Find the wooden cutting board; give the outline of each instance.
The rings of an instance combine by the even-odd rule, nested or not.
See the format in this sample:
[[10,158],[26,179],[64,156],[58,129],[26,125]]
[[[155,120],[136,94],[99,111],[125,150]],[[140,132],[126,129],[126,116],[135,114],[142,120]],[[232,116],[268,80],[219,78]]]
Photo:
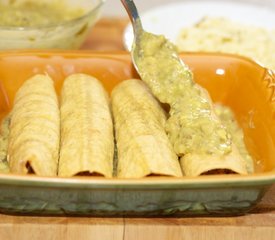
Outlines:
[[83,50],[87,50],[87,49],[91,50],[100,51],[115,51],[126,50],[124,49],[123,40],[123,35],[124,29],[128,23],[128,19],[112,18],[102,18],[96,25],[93,29],[87,40],[83,45],[81,49]]
[[[88,218],[84,217],[80,218],[76,217],[32,217],[0,215],[0,240],[61,240],[65,239],[90,240],[88,239],[99,240],[136,240],[140,239],[145,240],[203,240],[275,240],[275,186],[274,184],[254,211],[247,215],[235,217],[198,217],[176,218]],[[82,48],[84,50],[110,51],[123,50],[123,45],[122,36],[124,28],[129,21],[126,19],[102,19],[96,26]]]

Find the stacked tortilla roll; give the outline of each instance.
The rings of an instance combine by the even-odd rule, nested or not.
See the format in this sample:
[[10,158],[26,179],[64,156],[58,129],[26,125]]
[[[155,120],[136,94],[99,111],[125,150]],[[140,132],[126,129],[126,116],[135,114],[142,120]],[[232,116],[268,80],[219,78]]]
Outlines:
[[[193,176],[217,174],[247,174],[249,169],[253,168],[253,162],[247,162],[245,158],[243,158],[239,151],[238,147],[234,143],[231,138],[231,149],[228,153],[222,154],[215,154],[211,152],[211,148],[209,151],[211,153],[202,152],[193,152],[185,154],[180,157],[180,161],[184,175],[189,176]],[[233,134],[226,128],[224,123],[220,119],[215,110],[214,105],[207,91],[201,87],[197,86],[200,91],[200,95],[205,99],[206,99],[210,106],[212,120],[217,122],[224,127],[225,132],[230,136]],[[246,166],[249,165],[249,167]]]
[[57,172],[60,135],[60,118],[58,102],[52,79],[48,76],[44,75],[36,75],[25,82],[15,95],[14,105],[11,116],[8,150],[8,160],[11,172],[14,173],[21,174],[34,173],[41,176],[56,176]]
[[166,116],[162,108],[158,102],[153,96],[147,87],[142,81],[133,79],[122,82],[113,90],[111,98],[112,100],[112,108],[114,117],[115,129],[118,153],[118,159],[117,176],[123,178],[138,178],[153,175],[162,175],[180,177],[182,174],[178,159],[166,134],[164,128],[166,121]]
[[112,118],[109,103],[109,99],[101,83],[96,78],[83,74],[74,74],[65,79],[61,94],[61,144],[59,166],[58,175],[67,177],[77,175],[98,175],[108,177],[112,177],[113,167],[114,142]]

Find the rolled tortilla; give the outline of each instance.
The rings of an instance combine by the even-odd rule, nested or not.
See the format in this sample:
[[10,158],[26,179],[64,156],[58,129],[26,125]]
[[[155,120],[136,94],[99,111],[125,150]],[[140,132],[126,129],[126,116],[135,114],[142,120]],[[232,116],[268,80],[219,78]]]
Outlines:
[[7,155],[8,143],[10,123],[11,116],[12,115],[8,114],[3,119],[0,126],[0,173],[9,173],[10,171],[9,166],[7,160]]
[[199,154],[194,153],[190,154],[186,154],[186,155],[180,158],[180,161],[184,174],[188,176],[194,176],[216,174],[231,174],[229,173],[247,174],[247,170],[244,163],[242,158],[237,149],[235,145],[232,145],[232,150],[229,154],[221,155]]
[[111,113],[109,105],[109,99],[101,83],[96,78],[83,74],[74,74],[67,78],[64,82],[61,94],[61,145],[58,175],[66,177],[77,175],[98,175],[108,177],[112,177],[113,163],[114,145],[113,126]]
[[215,104],[214,107],[215,112],[219,118],[222,123],[226,128],[231,135],[232,137],[232,142],[234,143],[238,150],[242,158],[243,159],[248,173],[253,173],[254,171],[254,161],[247,148],[245,143],[243,130],[242,129],[239,125],[236,119],[232,110],[228,107],[224,105],[220,104]]
[[124,178],[139,178],[154,175],[160,175],[180,177],[182,174],[178,158],[169,141],[164,128],[166,121],[166,116],[162,108],[158,102],[153,96],[145,84],[139,80],[128,80],[119,84],[112,92],[112,107],[115,124],[116,139],[118,152],[118,158],[117,177]]
[[[246,166],[246,162],[245,160],[232,140],[233,139],[231,136],[231,151],[227,153],[223,154],[203,153],[191,152],[193,153],[188,153],[180,157],[180,163],[183,171],[186,176],[213,175],[211,174],[247,174],[248,170]],[[218,114],[215,112],[214,105],[207,91],[204,89],[198,86],[201,92],[201,96],[203,96],[209,103],[211,107],[211,114],[213,121],[217,121],[225,127],[225,130],[230,136],[235,133],[229,131],[229,130],[221,120]]]
[[58,102],[52,79],[46,75],[36,75],[25,82],[15,95],[14,106],[11,115],[10,130],[8,148],[8,154],[7,158],[9,163],[11,173],[24,174],[32,173],[43,176],[55,176],[57,173],[58,158],[59,152],[60,130],[60,118]]

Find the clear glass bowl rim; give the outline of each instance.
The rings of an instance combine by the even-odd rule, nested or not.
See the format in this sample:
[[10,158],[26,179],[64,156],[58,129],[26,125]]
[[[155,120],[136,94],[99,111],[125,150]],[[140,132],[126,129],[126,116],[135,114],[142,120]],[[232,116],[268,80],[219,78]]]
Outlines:
[[61,23],[48,25],[38,26],[40,25],[34,26],[21,27],[7,26],[0,26],[0,32],[1,30],[20,31],[30,31],[37,30],[38,28],[41,30],[46,30],[59,27],[63,27],[72,25],[85,19],[89,17],[99,10],[102,7],[106,0],[97,0],[96,6],[83,15],[81,15],[81,16]]

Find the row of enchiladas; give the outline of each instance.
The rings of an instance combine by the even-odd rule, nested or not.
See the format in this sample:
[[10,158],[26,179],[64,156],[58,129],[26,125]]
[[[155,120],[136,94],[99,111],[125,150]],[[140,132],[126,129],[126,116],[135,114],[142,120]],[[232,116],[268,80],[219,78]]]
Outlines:
[[[35,75],[24,83],[18,91],[15,97],[13,109],[9,115],[10,119],[7,152],[7,159],[9,167],[11,173],[22,174],[36,174],[42,176],[60,176],[64,177],[79,176],[96,176],[130,178],[137,178],[155,175],[172,176],[179,177],[184,175],[189,176],[197,176],[208,172],[223,170],[222,173],[242,173],[244,163],[239,161],[213,158],[205,159],[205,164],[192,164],[196,159],[188,162],[179,160],[167,135],[165,129],[167,114],[148,88],[142,81],[133,79],[124,81],[114,88],[110,99],[100,81],[91,76],[83,74],[75,74],[65,78],[59,100],[56,94],[53,80],[47,75]],[[201,158],[197,163],[202,163]]]

